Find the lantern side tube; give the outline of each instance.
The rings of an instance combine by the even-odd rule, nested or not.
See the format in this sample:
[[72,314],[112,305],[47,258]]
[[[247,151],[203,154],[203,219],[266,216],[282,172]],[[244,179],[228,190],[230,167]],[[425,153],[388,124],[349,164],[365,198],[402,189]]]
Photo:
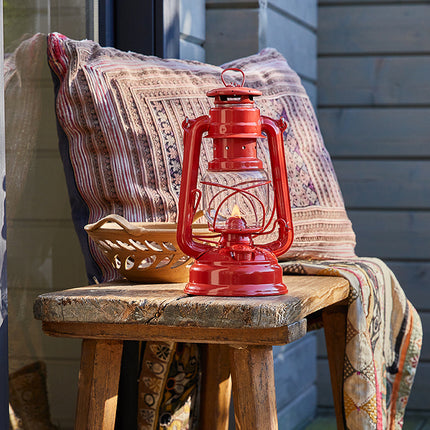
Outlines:
[[199,165],[201,143],[203,134],[208,131],[209,125],[209,116],[205,115],[193,120],[188,119],[183,122],[182,126],[184,130],[184,148],[182,176],[179,200],[177,227],[177,242],[182,251],[187,255],[194,258],[198,258],[201,254],[210,250],[213,246],[206,244],[197,242],[193,239],[192,228],[193,218],[197,209],[196,195]]
[[282,134],[286,127],[285,121],[281,120],[276,121],[266,116],[262,116],[262,131],[266,133],[268,141],[272,171],[272,179],[275,198],[275,204],[277,216],[277,222],[279,227],[278,234],[278,239],[270,243],[258,246],[271,250],[277,257],[283,254],[291,247],[293,240],[293,230],[291,208],[288,183],[288,178],[286,164],[283,138]]

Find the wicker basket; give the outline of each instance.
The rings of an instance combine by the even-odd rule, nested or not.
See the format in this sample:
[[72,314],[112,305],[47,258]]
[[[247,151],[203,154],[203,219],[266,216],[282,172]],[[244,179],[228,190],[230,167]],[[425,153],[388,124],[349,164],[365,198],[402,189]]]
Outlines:
[[[90,237],[94,240],[111,262],[114,268],[118,270],[121,275],[131,281],[143,283],[187,282],[189,277],[189,268],[193,261],[180,250],[176,240],[176,223],[132,223],[118,215],[109,215],[93,224],[89,224],[84,227]],[[200,236],[211,236],[206,224],[193,224],[193,230]]]

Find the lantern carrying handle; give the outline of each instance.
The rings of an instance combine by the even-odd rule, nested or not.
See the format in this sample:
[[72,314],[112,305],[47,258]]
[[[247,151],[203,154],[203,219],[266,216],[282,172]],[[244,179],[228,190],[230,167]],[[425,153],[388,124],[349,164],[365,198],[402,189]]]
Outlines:
[[[237,68],[226,68],[221,74],[221,79],[225,87],[243,87],[245,82],[245,74],[241,69]],[[226,71],[236,71],[241,73],[242,75],[242,81],[240,85],[236,83],[237,84],[231,83],[233,84],[227,84],[225,81],[223,76]]]

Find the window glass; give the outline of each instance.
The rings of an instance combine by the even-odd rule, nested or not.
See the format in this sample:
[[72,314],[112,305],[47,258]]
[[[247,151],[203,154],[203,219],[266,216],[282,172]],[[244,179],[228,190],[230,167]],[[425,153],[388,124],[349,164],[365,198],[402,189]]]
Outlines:
[[[3,0],[4,16],[6,155],[6,190],[8,275],[10,402],[13,410],[12,425],[16,427],[18,418],[27,423],[27,428],[42,428],[30,421],[34,411],[47,426],[50,421],[63,429],[73,428],[80,349],[80,341],[48,337],[42,333],[40,322],[33,319],[32,306],[37,294],[86,284],[86,279],[83,260],[72,223],[62,164],[59,154],[54,105],[54,89],[46,55],[46,33],[57,31],[77,40],[94,36],[94,9],[83,0]],[[45,411],[48,403],[50,407],[50,418]]]

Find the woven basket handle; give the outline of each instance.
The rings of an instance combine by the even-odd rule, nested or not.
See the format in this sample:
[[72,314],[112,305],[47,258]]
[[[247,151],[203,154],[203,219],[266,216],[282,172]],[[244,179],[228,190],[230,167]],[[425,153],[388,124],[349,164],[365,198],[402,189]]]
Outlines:
[[195,214],[193,218],[193,223],[194,223],[202,217],[204,216],[204,214],[203,210],[198,210]]
[[131,223],[121,216],[116,214],[110,214],[101,219],[95,223],[86,225],[85,228],[86,231],[93,232],[101,228],[105,223],[109,222],[113,222],[121,227],[129,234],[133,236],[138,236],[147,231],[144,227],[135,226]]

